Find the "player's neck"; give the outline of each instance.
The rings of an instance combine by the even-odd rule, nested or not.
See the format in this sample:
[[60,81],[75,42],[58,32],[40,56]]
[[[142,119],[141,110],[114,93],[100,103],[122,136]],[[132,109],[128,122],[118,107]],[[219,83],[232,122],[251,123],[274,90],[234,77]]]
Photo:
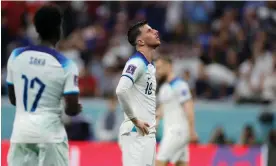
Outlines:
[[44,46],[51,48],[55,48],[55,45],[48,41],[41,41],[39,45]]
[[151,48],[144,47],[142,48],[137,48],[137,52],[138,51],[143,54],[148,61],[149,62],[151,63],[153,61],[153,57],[154,53],[155,50]]
[[167,80],[165,81],[170,82],[175,78],[175,75],[171,72],[167,77]]

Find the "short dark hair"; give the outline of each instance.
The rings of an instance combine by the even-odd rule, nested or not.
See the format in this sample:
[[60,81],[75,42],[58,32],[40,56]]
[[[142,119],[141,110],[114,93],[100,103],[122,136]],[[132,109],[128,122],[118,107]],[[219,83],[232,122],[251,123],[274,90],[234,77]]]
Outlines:
[[146,21],[142,21],[137,23],[136,23],[129,28],[128,32],[127,36],[128,34],[128,40],[129,42],[132,46],[136,46],[136,41],[137,37],[141,34],[141,32],[139,28],[149,23]]
[[61,31],[61,26],[63,17],[61,12],[59,8],[57,6],[51,5],[46,5],[42,7],[35,13],[34,20],[34,24],[37,32],[42,40],[52,40],[54,39],[59,40],[62,32]]
[[160,57],[159,55],[156,59],[156,62],[158,60],[162,60],[170,64],[172,64],[172,58],[170,56],[166,56],[162,55]]

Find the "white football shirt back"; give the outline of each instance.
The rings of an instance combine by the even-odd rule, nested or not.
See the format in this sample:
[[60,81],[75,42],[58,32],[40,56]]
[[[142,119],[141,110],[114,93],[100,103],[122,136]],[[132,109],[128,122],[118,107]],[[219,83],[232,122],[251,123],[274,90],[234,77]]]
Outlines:
[[55,50],[44,46],[28,46],[30,47],[19,48],[15,49],[9,58],[7,68],[8,72],[7,77],[7,83],[14,86],[16,99],[16,111],[11,139],[11,142],[30,143],[55,143],[65,141],[67,140],[67,135],[63,124],[61,120],[61,115],[64,110],[63,97],[64,94],[75,94],[80,92],[77,84],[78,78],[78,70],[75,64]]

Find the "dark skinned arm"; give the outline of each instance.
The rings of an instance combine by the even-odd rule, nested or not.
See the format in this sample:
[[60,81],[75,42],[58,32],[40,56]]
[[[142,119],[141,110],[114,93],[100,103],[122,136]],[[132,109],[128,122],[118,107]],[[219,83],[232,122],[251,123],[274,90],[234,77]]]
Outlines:
[[10,102],[12,105],[16,106],[16,98],[15,94],[14,85],[9,84],[8,87],[8,94]]

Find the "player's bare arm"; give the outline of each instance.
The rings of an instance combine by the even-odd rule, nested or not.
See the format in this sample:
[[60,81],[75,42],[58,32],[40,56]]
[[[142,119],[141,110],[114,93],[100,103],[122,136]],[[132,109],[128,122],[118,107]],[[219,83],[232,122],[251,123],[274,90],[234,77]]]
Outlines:
[[78,114],[82,111],[82,107],[80,103],[79,105],[79,95],[77,94],[68,94],[70,95],[66,95],[64,96],[65,100],[65,105],[66,103],[65,109],[65,113],[70,116],[74,116]]
[[70,63],[70,64],[67,70],[66,71],[65,78],[66,82],[64,86],[64,91],[63,95],[65,99],[65,113],[70,116],[74,116],[78,114],[82,111],[82,107],[79,103],[79,96],[78,77],[79,73],[78,69],[74,63]]
[[191,142],[196,141],[197,141],[198,138],[197,137],[196,130],[195,132],[194,117],[194,104],[192,99],[189,99],[189,100],[183,103],[183,107],[186,112],[187,117],[188,121],[189,128],[190,134],[190,140]]
[[12,105],[16,106],[16,98],[14,86],[12,75],[12,61],[10,57],[7,64],[7,71],[8,73],[7,78],[6,82],[7,80],[8,90],[8,94],[10,102]]
[[163,116],[163,112],[162,105],[158,105],[156,111],[156,130],[158,128],[160,120],[161,120]]
[[9,99],[12,105],[16,106],[16,98],[15,94],[14,85],[8,85],[8,93]]

